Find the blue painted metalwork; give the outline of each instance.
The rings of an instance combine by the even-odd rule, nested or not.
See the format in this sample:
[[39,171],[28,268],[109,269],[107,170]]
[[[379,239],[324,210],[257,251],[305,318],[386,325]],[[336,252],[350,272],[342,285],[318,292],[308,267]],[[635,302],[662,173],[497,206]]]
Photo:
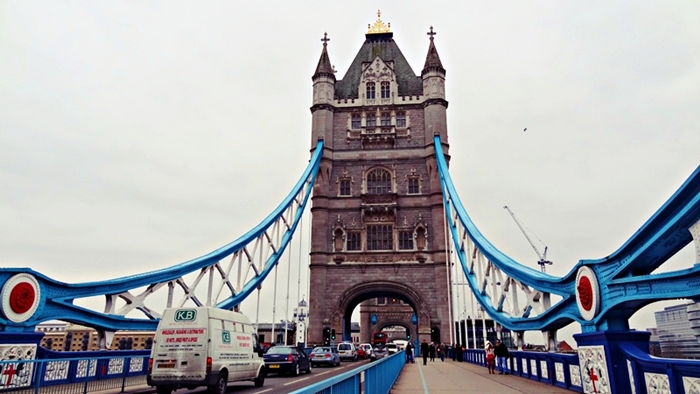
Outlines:
[[[142,305],[131,308],[140,310],[146,315],[146,319],[130,318],[115,313],[99,312],[75,305],[73,300],[88,297],[105,295],[108,300],[119,297],[129,297],[138,298],[128,292],[133,289],[148,287],[143,297],[163,286],[170,286],[187,274],[199,272],[209,269],[213,272],[217,270],[226,282],[224,286],[231,293],[215,305],[219,307],[229,309],[239,304],[261,284],[275,266],[289,243],[303,213],[317,175],[324,144],[319,141],[308,165],[300,179],[289,194],[276,209],[258,225],[236,240],[203,256],[164,269],[103,281],[71,284],[57,281],[29,268],[0,268],[0,286],[4,285],[14,274],[26,273],[34,276],[39,283],[41,297],[39,307],[29,319],[18,323],[6,318],[7,314],[3,311],[4,316],[0,316],[0,331],[34,331],[35,325],[48,320],[62,320],[109,331],[124,330],[152,330],[156,328],[159,314]],[[261,268],[253,266],[254,276],[237,290],[227,279],[228,274],[217,265],[222,259],[236,256],[242,259],[251,259],[247,246],[256,242],[271,249]],[[284,227],[278,244],[268,232],[273,226]],[[187,298],[201,304],[193,295]],[[108,310],[113,301],[108,301]]]
[[[400,351],[390,356],[354,369],[350,371],[311,385],[305,388],[294,391],[289,394],[309,394],[322,393],[345,394],[384,394],[388,393],[398,377],[405,363],[406,356],[404,351]],[[363,383],[364,389],[362,389],[361,381]]]
[[[624,330],[629,328],[627,319],[640,308],[655,301],[682,298],[700,299],[700,262],[690,268],[654,275],[653,271],[694,239],[688,229],[700,221],[700,166],[686,181],[638,231],[616,251],[605,258],[593,260],[580,260],[566,276],[556,277],[522,265],[500,251],[483,236],[470,218],[460,200],[449,174],[440,139],[437,135],[434,139],[438,169],[449,228],[459,261],[469,283],[478,302],[491,317],[503,326],[515,331],[541,330],[554,331],[574,321],[581,323],[583,333],[612,329]],[[589,267],[595,274],[599,288],[599,308],[594,317],[587,319],[583,317],[577,305],[575,284],[577,275],[582,267]],[[525,308],[509,312],[503,309],[503,298],[494,292],[489,293],[487,287],[490,283],[496,288],[496,280],[486,281],[490,275],[505,275],[507,279],[498,283],[504,283],[501,295],[514,293],[510,286],[526,289],[532,296]],[[550,294],[562,298],[553,305],[548,304]],[[539,312],[532,316],[533,305],[540,308]],[[478,260],[482,255],[487,261],[479,266]],[[480,281],[478,269],[485,270]]]

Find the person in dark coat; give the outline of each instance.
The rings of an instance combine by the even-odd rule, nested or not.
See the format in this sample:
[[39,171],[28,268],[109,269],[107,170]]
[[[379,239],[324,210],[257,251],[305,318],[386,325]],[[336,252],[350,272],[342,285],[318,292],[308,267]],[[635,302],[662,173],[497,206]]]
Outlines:
[[409,342],[406,346],[405,350],[407,359],[406,360],[407,363],[415,363],[414,358],[413,349],[413,345]]
[[429,346],[425,339],[424,339],[422,343],[420,348],[421,354],[423,358],[423,365],[427,365],[427,361],[429,352]]
[[496,357],[496,361],[497,367],[499,371],[499,374],[508,374],[507,365],[507,361],[510,355],[508,350],[504,343],[497,339],[496,344],[494,351]]
[[430,361],[433,362],[435,361],[436,350],[435,346],[433,342],[432,341],[429,345],[429,353]]

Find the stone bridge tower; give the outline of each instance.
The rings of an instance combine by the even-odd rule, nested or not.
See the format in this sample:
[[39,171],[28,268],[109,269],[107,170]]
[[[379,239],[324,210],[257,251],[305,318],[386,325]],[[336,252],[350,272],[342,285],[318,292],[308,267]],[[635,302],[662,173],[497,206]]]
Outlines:
[[[324,139],[324,152],[312,199],[312,227],[310,261],[309,344],[321,344],[324,327],[334,328],[338,334],[337,340],[350,338],[351,313],[361,303],[381,296],[402,300],[401,310],[394,314],[395,323],[409,328],[413,339],[432,340],[450,341],[449,286],[450,279],[446,251],[443,204],[437,170],[433,137],[439,134],[446,157],[448,149],[446,119],[445,72],[434,44],[434,32],[430,27],[427,57],[420,75],[416,75],[398,47],[388,26],[378,19],[366,34],[364,42],[342,80],[337,80],[327,50],[328,40],[324,33],[322,53],[313,77],[312,134],[311,142],[312,150],[319,139]],[[406,312],[407,304],[416,316]]]

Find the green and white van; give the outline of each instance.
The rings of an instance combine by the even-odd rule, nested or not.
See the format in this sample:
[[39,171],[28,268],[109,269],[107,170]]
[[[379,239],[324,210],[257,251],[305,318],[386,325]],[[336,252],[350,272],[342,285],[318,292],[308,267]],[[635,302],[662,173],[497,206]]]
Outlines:
[[149,362],[148,385],[155,386],[158,394],[170,394],[174,389],[183,388],[192,389],[206,385],[212,393],[222,394],[226,392],[227,383],[237,381],[253,381],[256,387],[263,386],[265,375],[264,363],[262,353],[254,327],[246,316],[240,313],[212,307],[196,307],[194,308],[170,308],[165,310],[156,332]]

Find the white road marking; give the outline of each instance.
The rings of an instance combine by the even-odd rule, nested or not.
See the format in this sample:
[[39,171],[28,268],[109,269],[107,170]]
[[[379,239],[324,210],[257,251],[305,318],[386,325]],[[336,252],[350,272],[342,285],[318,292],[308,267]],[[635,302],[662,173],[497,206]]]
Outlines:
[[272,390],[272,388],[268,388],[270,389],[261,390],[263,391],[254,392],[253,394],[258,394],[267,392]]
[[285,386],[293,384],[309,379],[309,377],[305,377],[305,378],[298,379],[284,384],[284,386]]

